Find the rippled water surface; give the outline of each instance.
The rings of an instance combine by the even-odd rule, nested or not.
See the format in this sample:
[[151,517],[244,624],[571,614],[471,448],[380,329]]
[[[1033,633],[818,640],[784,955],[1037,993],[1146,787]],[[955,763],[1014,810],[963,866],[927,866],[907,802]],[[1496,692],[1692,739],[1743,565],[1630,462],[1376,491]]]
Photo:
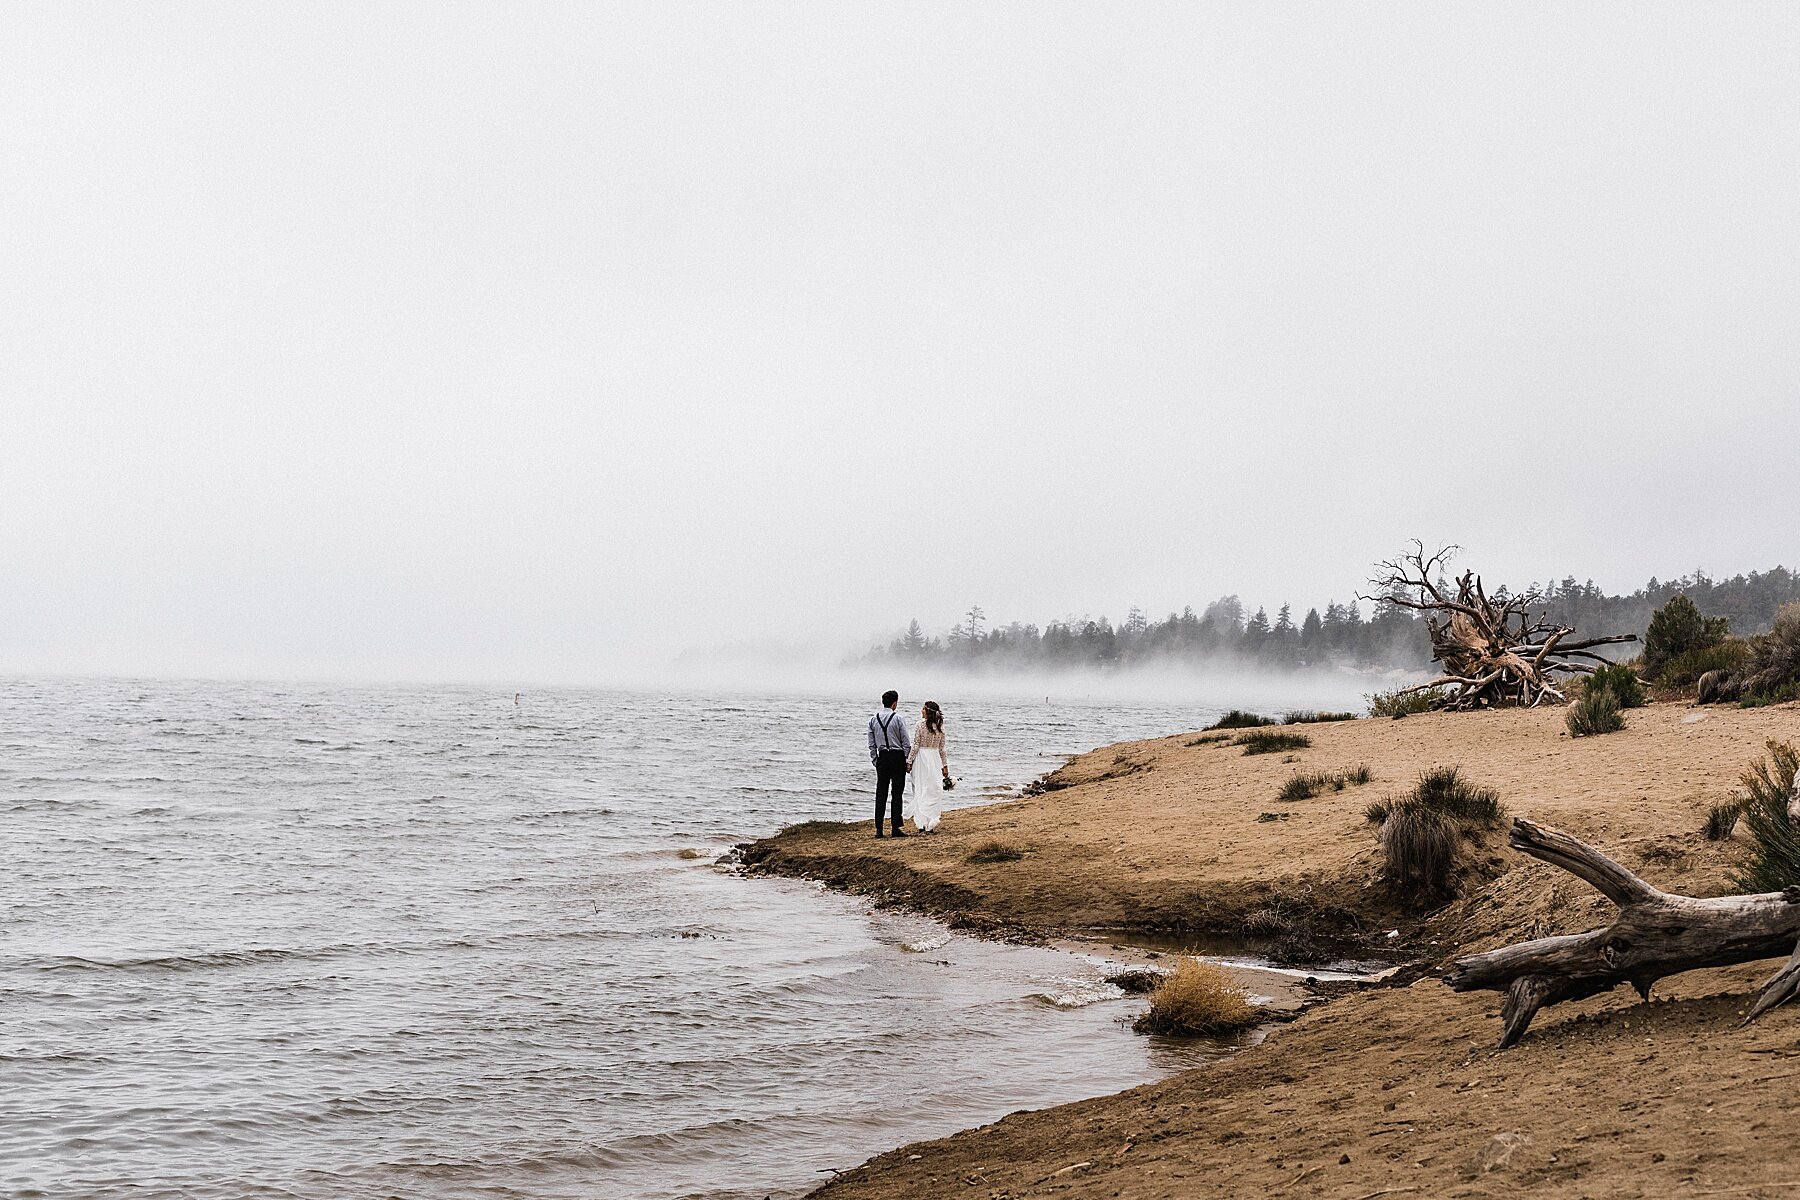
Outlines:
[[[798,882],[744,878],[711,864],[730,845],[800,819],[870,816],[861,700],[826,696],[669,696],[597,691],[505,693],[483,690],[0,680],[0,905],[0,1195],[66,1197],[755,1197],[792,1194],[901,1142],[1156,1078],[1202,1051],[1133,1037],[1119,1023],[1132,1004],[1098,983],[1098,963],[1061,952],[981,944]],[[1056,765],[1060,752],[1204,725],[1218,706],[979,698],[947,703],[961,803],[1000,793]]]

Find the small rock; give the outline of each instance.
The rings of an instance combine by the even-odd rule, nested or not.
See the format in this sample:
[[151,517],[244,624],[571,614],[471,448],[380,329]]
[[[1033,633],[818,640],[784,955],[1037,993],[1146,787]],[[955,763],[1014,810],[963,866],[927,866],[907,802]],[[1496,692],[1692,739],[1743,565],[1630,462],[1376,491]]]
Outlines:
[[1348,1165],[1351,1161],[1351,1156],[1347,1153],[1345,1153],[1340,1156],[1339,1165]]

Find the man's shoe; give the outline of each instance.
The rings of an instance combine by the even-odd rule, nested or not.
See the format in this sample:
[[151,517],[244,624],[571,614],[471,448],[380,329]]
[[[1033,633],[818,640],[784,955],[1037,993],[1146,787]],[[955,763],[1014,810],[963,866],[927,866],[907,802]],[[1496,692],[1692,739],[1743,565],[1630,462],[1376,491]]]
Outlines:
[[891,836],[897,838],[901,838],[909,836],[904,831],[897,829],[892,832]]
[[875,838],[880,839],[886,836],[879,831],[874,834]]

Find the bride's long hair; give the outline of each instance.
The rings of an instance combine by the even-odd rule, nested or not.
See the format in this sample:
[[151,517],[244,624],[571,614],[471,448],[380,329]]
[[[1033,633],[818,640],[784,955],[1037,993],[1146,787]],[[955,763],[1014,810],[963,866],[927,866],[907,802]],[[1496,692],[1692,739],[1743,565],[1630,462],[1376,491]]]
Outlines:
[[928,731],[935,733],[941,732],[943,727],[943,713],[937,702],[929,700],[923,704],[925,725]]

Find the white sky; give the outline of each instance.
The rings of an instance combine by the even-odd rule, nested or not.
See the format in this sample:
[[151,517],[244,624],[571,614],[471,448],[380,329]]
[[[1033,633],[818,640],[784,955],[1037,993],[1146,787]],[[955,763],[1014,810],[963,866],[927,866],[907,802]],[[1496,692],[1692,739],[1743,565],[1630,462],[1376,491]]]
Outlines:
[[1341,599],[1409,537],[1460,542],[1492,581],[1577,574],[1617,591],[1702,565],[1719,575],[1800,559],[1800,6],[1054,4],[6,5],[0,20],[0,669],[603,679],[661,664],[684,648],[765,639],[840,649],[918,618],[939,631],[973,601],[1000,620],[1177,608],[1235,590],[1251,605]]

